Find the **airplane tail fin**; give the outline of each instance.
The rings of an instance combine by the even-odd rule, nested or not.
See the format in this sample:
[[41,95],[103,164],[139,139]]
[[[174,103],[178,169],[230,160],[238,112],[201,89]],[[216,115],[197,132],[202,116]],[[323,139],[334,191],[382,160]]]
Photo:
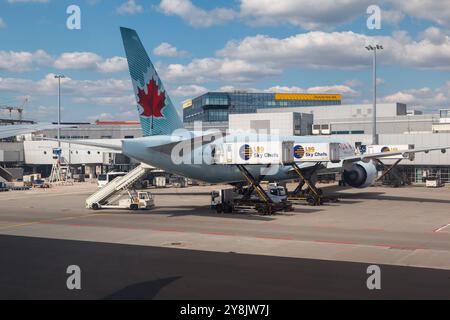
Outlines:
[[121,28],[121,33],[129,68],[137,103],[137,105],[144,136],[163,135],[170,135],[177,129],[183,128],[182,122],[158,75],[135,30],[125,28]]

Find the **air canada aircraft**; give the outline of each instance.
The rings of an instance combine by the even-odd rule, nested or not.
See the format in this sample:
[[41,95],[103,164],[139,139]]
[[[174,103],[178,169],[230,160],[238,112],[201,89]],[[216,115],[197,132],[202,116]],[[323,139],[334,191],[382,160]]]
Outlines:
[[[324,171],[341,171],[347,184],[356,188],[362,188],[370,186],[377,177],[377,168],[373,160],[375,159],[400,155],[406,158],[418,152],[427,152],[438,150],[443,152],[450,147],[416,149],[363,155],[357,155],[353,146],[346,142],[331,137],[285,136],[275,135],[232,133],[219,136],[217,132],[203,132],[199,131],[189,132],[183,128],[183,124],[154,67],[136,31],[126,28],[121,28],[121,33],[128,63],[143,133],[143,138],[128,139],[122,140],[122,146],[108,144],[106,139],[103,143],[85,141],[70,141],[70,143],[119,150],[124,154],[141,162],[181,176],[210,183],[220,183],[237,184],[245,181],[239,169],[232,165],[212,165],[213,147],[224,143],[242,141],[246,143],[276,141],[293,141],[295,145],[315,143],[335,143],[339,145],[341,158],[338,163],[324,162],[320,163],[302,162],[300,158],[297,164],[305,173],[319,170]],[[265,166],[259,165],[253,165],[246,168],[257,179],[278,182],[298,179],[298,175],[293,170],[292,166],[279,166],[276,171],[269,175],[263,173]],[[185,161],[175,161],[173,155],[174,148],[178,148],[180,144],[187,144],[192,147],[189,153],[185,153],[181,156]],[[194,159],[203,159],[200,162]]]

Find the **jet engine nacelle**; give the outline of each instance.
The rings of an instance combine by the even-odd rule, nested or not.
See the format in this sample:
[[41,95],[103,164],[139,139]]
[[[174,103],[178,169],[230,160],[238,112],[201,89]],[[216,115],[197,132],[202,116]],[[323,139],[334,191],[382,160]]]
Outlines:
[[351,165],[350,167],[344,170],[343,177],[345,183],[355,188],[366,188],[372,185],[377,177],[377,169],[373,162],[371,161],[367,163],[361,161]]

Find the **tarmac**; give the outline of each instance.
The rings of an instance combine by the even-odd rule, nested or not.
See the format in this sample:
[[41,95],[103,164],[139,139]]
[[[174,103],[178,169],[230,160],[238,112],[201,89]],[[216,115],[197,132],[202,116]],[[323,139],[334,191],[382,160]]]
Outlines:
[[[387,187],[373,187],[361,190],[325,187],[326,193],[337,194],[341,201],[318,207],[296,205],[294,211],[271,216],[263,216],[248,214],[217,214],[210,210],[210,192],[221,186],[157,189],[151,191],[155,194],[156,208],[150,211],[134,212],[113,210],[93,211],[84,208],[84,200],[97,189],[95,184],[86,183],[72,186],[59,186],[51,189],[0,193],[0,233],[2,276],[0,286],[8,289],[1,294],[6,298],[123,298],[141,293],[142,298],[160,299],[207,298],[282,298],[286,299],[307,298],[450,298],[450,188],[429,189],[422,187],[391,188]],[[56,290],[37,291],[37,284],[26,290],[19,280],[11,282],[21,263],[29,270],[44,270],[42,278],[51,281],[54,264],[68,263],[82,265],[90,262],[89,249],[94,251],[98,267],[120,275],[121,282],[112,287],[96,284],[79,296]],[[365,283],[368,276],[366,270],[372,264],[380,265],[391,280],[378,295],[368,290]],[[152,273],[148,290],[141,291],[131,286],[146,279],[136,279],[124,266],[130,263]],[[140,258],[153,252],[162,257],[159,266],[150,263],[139,265]],[[177,290],[179,281],[190,281],[190,277],[203,279],[195,286]],[[300,283],[291,279],[300,279],[310,287],[315,282],[316,288],[307,290],[298,288]],[[157,279],[167,279],[176,277],[156,291]],[[114,257],[113,250],[124,267],[106,262]],[[108,251],[111,256],[102,260],[102,247],[115,248]],[[155,276],[155,269],[173,271]],[[212,283],[219,289],[217,294],[210,292]],[[88,275],[97,273],[90,264]],[[28,278],[32,284],[35,280],[31,273]],[[64,251],[65,247],[72,248],[74,252]],[[261,280],[267,282],[263,291]]]

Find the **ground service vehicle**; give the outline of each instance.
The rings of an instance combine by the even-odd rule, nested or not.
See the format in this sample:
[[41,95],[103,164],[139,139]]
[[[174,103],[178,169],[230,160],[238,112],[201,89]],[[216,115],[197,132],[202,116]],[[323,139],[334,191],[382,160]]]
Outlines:
[[262,214],[272,214],[278,211],[288,211],[292,210],[292,203],[288,202],[286,189],[284,187],[274,184],[270,184],[267,189],[266,193],[272,202],[269,205],[263,201],[257,195],[245,196],[246,192],[238,192],[237,189],[230,188],[226,189],[216,190],[211,193],[211,209],[216,210],[217,213],[232,213],[240,210],[241,209],[253,209]]
[[149,192],[128,190],[127,192],[120,197],[114,201],[109,202],[106,204],[101,204],[97,203],[92,206],[92,209],[96,210],[105,209],[118,209],[141,210],[148,210],[154,207],[154,196]]

